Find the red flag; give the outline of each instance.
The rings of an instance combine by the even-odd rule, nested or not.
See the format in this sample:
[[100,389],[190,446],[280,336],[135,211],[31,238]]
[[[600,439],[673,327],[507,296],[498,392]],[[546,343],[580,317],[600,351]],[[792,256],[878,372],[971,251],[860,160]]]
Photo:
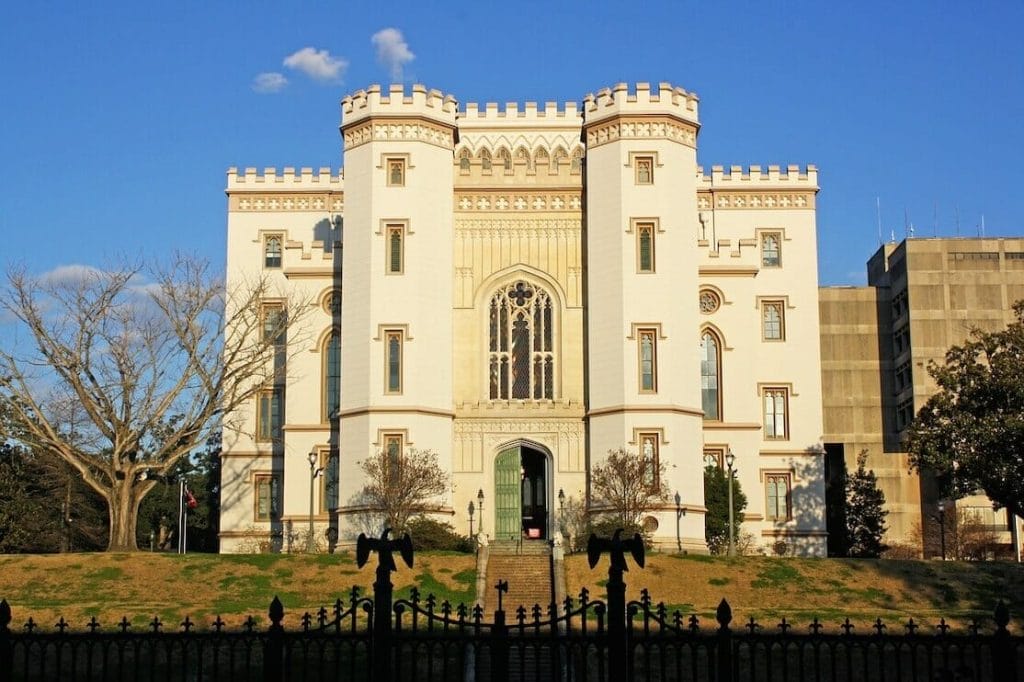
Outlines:
[[186,486],[184,489],[184,502],[188,509],[196,509],[198,505],[198,501],[190,490]]

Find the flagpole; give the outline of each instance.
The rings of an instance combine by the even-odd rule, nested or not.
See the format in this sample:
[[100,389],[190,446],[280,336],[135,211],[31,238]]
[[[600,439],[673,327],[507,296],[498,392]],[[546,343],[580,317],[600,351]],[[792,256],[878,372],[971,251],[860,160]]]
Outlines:
[[183,526],[184,494],[184,478],[179,481],[179,494],[178,499],[179,503],[178,528],[179,535],[178,542],[178,553],[182,555],[184,548]]

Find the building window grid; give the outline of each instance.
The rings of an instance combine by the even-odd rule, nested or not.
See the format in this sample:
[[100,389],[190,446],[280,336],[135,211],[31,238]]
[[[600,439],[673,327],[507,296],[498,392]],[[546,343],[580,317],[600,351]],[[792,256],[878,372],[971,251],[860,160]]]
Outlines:
[[403,330],[386,330],[384,334],[385,348],[385,394],[400,394],[403,390],[403,356],[404,334]]
[[785,323],[784,302],[780,301],[764,301],[762,304],[762,331],[764,340],[775,341],[780,341],[785,340]]
[[270,521],[280,517],[280,476],[273,474],[257,474],[254,478],[254,520],[259,521]]
[[492,400],[522,399],[526,400],[554,399],[554,304],[550,295],[541,288],[520,279],[504,287],[492,296],[489,311],[489,395]]
[[276,269],[280,268],[282,264],[282,237],[278,235],[271,235],[264,238],[264,267]]
[[653,223],[638,223],[636,227],[638,246],[638,272],[643,273],[655,273],[655,227]]
[[788,521],[792,519],[792,475],[787,473],[770,473],[765,475],[766,499],[766,519],[774,521]]
[[643,463],[643,480],[645,485],[651,489],[655,489],[659,485],[660,461],[660,444],[659,433],[638,433],[640,444],[640,453]]
[[784,388],[766,388],[762,391],[764,411],[764,438],[768,440],[788,440],[788,404],[789,390]]
[[761,261],[762,267],[781,267],[781,233],[772,232],[770,233],[763,233],[761,236]]
[[909,325],[904,325],[896,330],[893,337],[894,353],[897,356],[910,349],[910,332]]
[[914,415],[914,399],[911,397],[898,403],[896,410],[896,426],[898,431],[902,431],[913,421]]
[[260,442],[275,442],[280,441],[282,433],[283,417],[282,389],[274,389],[261,391],[257,397],[257,419],[256,440]]
[[909,361],[900,365],[895,372],[895,393],[899,393],[912,385],[912,369],[911,362]]
[[639,347],[638,351],[639,359],[639,392],[644,393],[657,393],[657,331],[653,329],[638,329],[637,334]]
[[705,331],[701,338],[701,384],[702,406],[705,421],[721,421],[721,368],[720,343],[718,337],[710,331]]

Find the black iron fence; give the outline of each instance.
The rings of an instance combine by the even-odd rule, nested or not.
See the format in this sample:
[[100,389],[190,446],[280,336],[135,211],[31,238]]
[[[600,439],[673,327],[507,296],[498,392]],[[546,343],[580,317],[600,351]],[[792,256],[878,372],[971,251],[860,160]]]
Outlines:
[[973,621],[965,633],[952,633],[944,621],[928,632],[912,620],[891,628],[880,620],[862,630],[849,622],[827,626],[817,620],[799,627],[784,620],[770,626],[753,621],[734,625],[729,604],[723,599],[711,625],[653,602],[645,590],[638,601],[625,601],[626,550],[643,566],[643,552],[618,538],[590,543],[592,568],[603,550],[612,554],[606,600],[591,599],[586,590],[560,604],[506,612],[502,600],[508,584],[501,580],[494,586],[498,606],[487,621],[483,608],[439,602],[414,590],[408,599],[392,599],[393,541],[385,537],[359,549],[359,562],[364,564],[371,550],[381,554],[372,596],[362,596],[356,588],[331,608],[303,614],[296,629],[283,628],[284,609],[276,597],[268,610],[270,625],[261,629],[251,617],[240,630],[228,630],[219,619],[207,629],[199,629],[188,619],[169,627],[156,619],[139,628],[124,620],[109,629],[92,620],[82,631],[73,631],[62,618],[54,627],[41,627],[30,619],[23,627],[11,629],[12,611],[6,601],[0,602],[0,680],[363,680],[375,682],[387,680],[556,680],[561,681],[678,680],[749,681],[958,680],[1024,682],[1024,637],[1009,634],[1010,613],[1001,602],[995,610],[992,627]]

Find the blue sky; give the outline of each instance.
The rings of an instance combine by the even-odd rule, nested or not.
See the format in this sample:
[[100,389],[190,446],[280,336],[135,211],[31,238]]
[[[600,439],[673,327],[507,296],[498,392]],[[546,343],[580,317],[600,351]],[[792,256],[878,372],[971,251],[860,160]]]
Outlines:
[[[402,79],[453,93],[461,102],[574,100],[618,81],[669,81],[701,96],[700,164],[813,164],[819,166],[819,271],[822,284],[862,284],[865,262],[877,246],[876,197],[880,198],[885,234],[903,238],[905,210],[918,236],[955,235],[958,209],[961,235],[976,235],[983,215],[988,236],[1024,234],[1024,39],[1024,2],[754,3],[577,3],[552,1],[503,4],[250,2],[104,3],[25,2],[6,6],[0,33],[0,231],[5,249],[0,262],[19,261],[39,272],[70,264],[102,265],[118,254],[158,255],[173,249],[193,250],[222,265],[225,239],[225,170],[230,166],[340,166],[339,99],[349,91],[391,80],[392,66],[400,66]],[[257,76],[277,73],[288,82],[276,92],[255,92]],[[382,45],[392,63],[377,59]],[[389,27],[382,43],[371,38]]]

